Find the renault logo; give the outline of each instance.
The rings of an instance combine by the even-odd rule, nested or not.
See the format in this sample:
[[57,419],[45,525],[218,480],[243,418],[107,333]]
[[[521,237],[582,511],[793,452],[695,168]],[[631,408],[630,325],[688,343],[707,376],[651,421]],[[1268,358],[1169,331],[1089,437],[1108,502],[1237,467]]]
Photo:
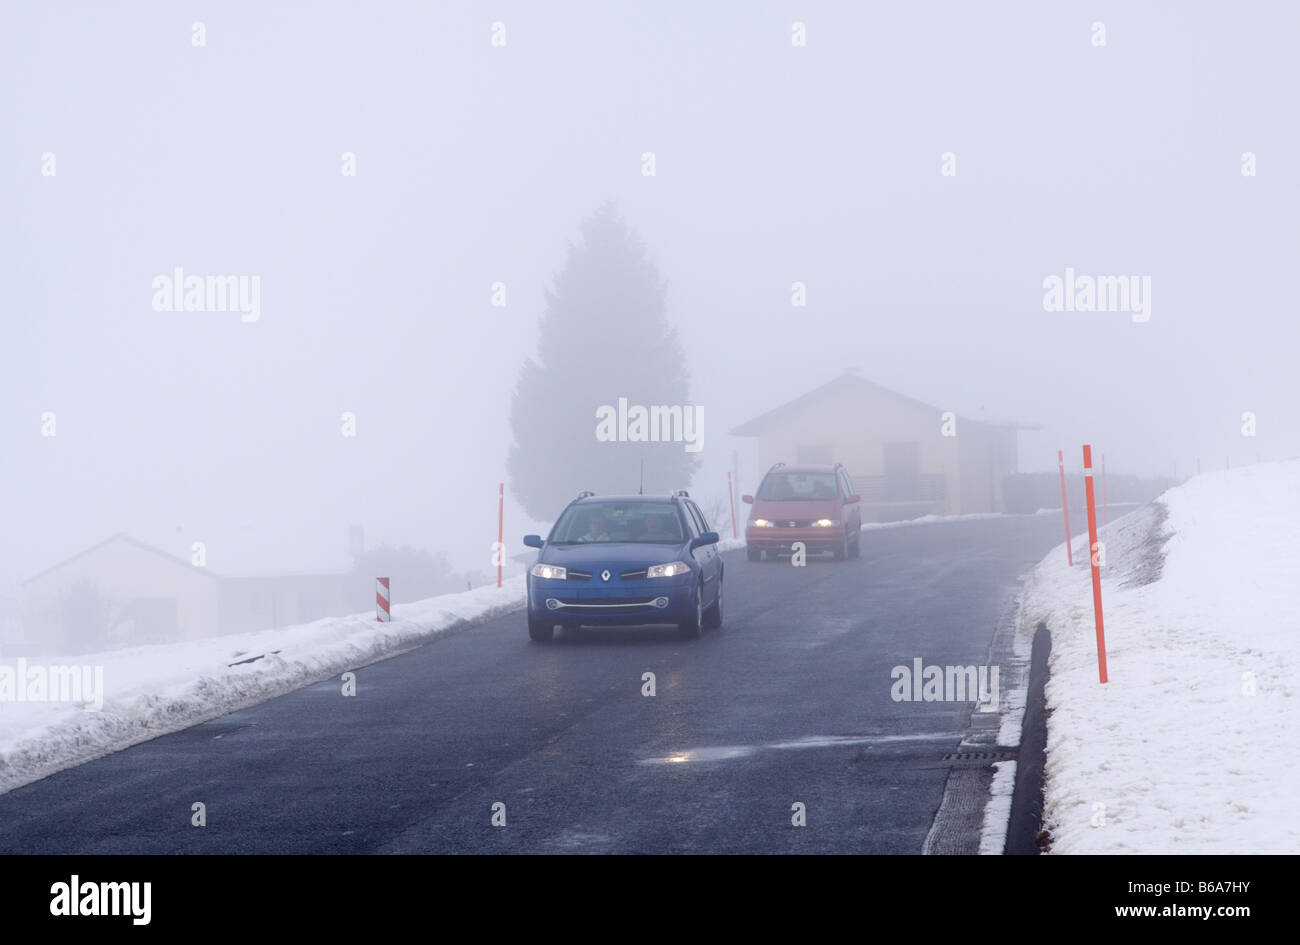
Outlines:
[[608,569],[601,571],[601,577],[603,581],[608,582],[611,577],[611,573]]

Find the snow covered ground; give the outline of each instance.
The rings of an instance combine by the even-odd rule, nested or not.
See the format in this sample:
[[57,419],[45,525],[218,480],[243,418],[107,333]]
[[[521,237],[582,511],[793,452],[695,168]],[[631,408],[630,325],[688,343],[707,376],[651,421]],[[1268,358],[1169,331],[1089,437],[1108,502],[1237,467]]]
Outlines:
[[1293,853],[1300,850],[1300,820],[1293,799],[1300,776],[1300,757],[1293,749],[1300,730],[1300,460],[1202,474],[1100,530],[1099,539],[1107,546],[1102,591],[1109,683],[1099,684],[1086,531],[1072,543],[1075,567],[1068,568],[1063,544],[1054,550],[1027,576],[1020,609],[1018,650],[1026,651],[1037,623],[1046,622],[1053,639],[1046,693],[1048,714],[1045,824],[1055,853]]

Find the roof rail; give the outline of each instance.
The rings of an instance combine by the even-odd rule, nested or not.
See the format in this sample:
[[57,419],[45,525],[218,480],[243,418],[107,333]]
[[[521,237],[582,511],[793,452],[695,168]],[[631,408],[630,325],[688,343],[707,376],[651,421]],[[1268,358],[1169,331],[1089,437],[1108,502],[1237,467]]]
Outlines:
[[577,498],[581,499],[594,496],[596,494],[592,491],[588,490],[583,490],[585,491],[580,492]]
[[673,494],[676,497],[684,497],[689,498],[689,493],[685,490],[679,490]]
[[778,462],[773,464],[772,469],[773,469],[787,465],[783,462]]

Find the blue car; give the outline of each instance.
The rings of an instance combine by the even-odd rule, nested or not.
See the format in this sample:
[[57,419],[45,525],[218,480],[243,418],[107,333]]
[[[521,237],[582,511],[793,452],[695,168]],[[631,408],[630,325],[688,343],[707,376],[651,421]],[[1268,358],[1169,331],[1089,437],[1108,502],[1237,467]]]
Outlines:
[[524,544],[541,550],[527,577],[529,638],[537,642],[551,641],[555,627],[675,624],[685,637],[697,638],[705,627],[720,627],[723,617],[723,562],[716,546],[719,540],[686,492],[660,497],[642,495],[601,497],[585,491],[565,508],[545,541],[539,535],[525,535]]

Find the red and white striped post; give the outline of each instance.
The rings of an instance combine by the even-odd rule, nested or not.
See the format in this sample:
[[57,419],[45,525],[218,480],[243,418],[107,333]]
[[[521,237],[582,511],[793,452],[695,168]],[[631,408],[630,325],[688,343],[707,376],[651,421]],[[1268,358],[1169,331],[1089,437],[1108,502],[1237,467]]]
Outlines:
[[1108,507],[1106,481],[1106,471],[1105,456],[1102,452],[1101,459],[1103,520],[1103,524],[1108,524]]
[[732,475],[730,470],[727,475],[728,481],[728,493],[730,509],[730,514],[734,540],[738,537],[737,528],[734,510],[734,492],[732,482]]
[[1101,596],[1099,550],[1097,539],[1094,491],[1090,445],[1083,445],[1083,455],[1090,548],[1091,572],[1095,618],[1099,679],[1102,684],[1108,682]]
[[1068,564],[1072,567],[1071,533],[1068,518],[1068,500],[1066,492],[1065,480],[1063,464],[1063,452],[1058,449],[1058,462],[1060,474],[1060,482],[1064,516],[1065,530],[1066,534],[1067,560]]
[[498,529],[497,551],[498,573],[498,588],[502,587],[502,572],[504,552],[503,539],[503,513],[504,491],[504,483],[499,483],[499,506]]
[[390,605],[390,579],[386,577],[378,577],[376,591],[377,622],[391,622]]

